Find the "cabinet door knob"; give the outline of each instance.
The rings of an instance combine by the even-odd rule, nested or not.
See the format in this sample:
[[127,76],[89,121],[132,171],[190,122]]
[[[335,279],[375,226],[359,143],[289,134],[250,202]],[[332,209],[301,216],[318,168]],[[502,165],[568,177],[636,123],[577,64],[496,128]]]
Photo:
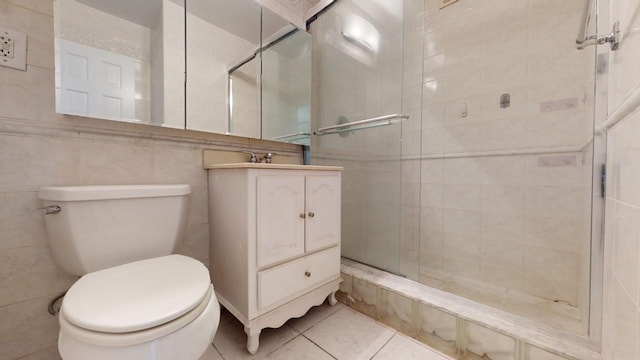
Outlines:
[[300,213],[299,216],[299,217],[303,219],[307,216],[303,213]]
[[312,274],[308,271],[306,271],[305,274],[306,277],[310,277],[311,275]]
[[308,216],[312,218],[316,215],[312,212],[309,212],[308,215]]

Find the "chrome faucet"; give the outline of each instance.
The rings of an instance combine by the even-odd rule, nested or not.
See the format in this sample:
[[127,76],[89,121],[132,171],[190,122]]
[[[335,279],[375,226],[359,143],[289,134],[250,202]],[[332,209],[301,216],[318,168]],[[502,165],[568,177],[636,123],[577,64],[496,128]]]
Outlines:
[[260,162],[262,162],[262,160],[265,160],[265,163],[272,163],[272,159],[275,154],[276,156],[276,153],[268,152],[260,159]]
[[242,152],[250,155],[250,160],[248,160],[252,163],[258,163],[258,161],[257,157],[255,153],[251,151],[244,151]]

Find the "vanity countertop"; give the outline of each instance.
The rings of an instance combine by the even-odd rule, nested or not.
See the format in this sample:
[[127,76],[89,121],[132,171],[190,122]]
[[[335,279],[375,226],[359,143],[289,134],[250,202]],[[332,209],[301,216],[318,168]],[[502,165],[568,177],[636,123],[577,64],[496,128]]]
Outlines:
[[255,163],[246,162],[242,163],[214,164],[208,164],[203,167],[206,169],[272,169],[295,170],[337,171],[342,171],[344,167],[338,166],[330,166],[308,165],[285,164],[269,163],[271,164],[263,163]]

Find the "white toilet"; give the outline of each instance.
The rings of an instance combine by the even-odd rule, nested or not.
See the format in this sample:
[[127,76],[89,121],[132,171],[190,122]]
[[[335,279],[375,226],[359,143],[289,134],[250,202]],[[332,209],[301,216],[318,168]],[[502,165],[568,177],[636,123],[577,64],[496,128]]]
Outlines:
[[171,255],[185,230],[190,189],[189,185],[133,185],[119,186],[46,187],[40,189],[39,197],[43,200],[47,233],[54,258],[58,265],[69,273],[82,276],[67,292],[59,314],[60,330],[58,345],[61,356],[66,360],[87,360],[198,359],[210,344],[219,324],[220,310],[207,269],[200,261],[181,255]]

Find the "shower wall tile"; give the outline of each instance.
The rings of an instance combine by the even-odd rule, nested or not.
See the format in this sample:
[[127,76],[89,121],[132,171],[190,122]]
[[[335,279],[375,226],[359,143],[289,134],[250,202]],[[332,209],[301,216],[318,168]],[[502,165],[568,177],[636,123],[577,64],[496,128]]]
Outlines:
[[425,56],[423,64],[423,81],[426,82],[437,79],[445,74],[445,53],[435,55],[431,56]]
[[379,320],[383,323],[408,335],[413,336],[417,335],[417,303],[411,299],[394,292],[382,289],[380,293]]
[[535,156],[529,156],[525,158],[526,168],[526,177],[525,184],[535,186],[573,187],[582,187],[583,185],[581,180],[582,172],[586,167],[581,166],[582,158],[582,154],[571,153],[559,154]]
[[482,213],[481,218],[481,228],[480,233],[483,241],[510,243],[515,241],[522,242],[525,236],[525,217],[517,214]]
[[[485,120],[484,113],[484,105],[482,96],[472,96],[459,99],[448,100],[444,103],[445,109],[445,114],[444,121],[441,125],[445,127],[460,125],[471,125],[469,124],[480,122]],[[432,112],[432,107],[430,107],[428,111]]]
[[527,216],[525,220],[525,229],[524,238],[527,245],[571,253],[576,251],[580,246],[581,240],[584,236],[581,229],[582,223],[579,221],[574,221],[565,219],[541,216]]
[[420,179],[422,184],[441,184],[444,180],[444,159],[422,159],[421,162],[421,168]]
[[419,302],[418,306],[419,318],[420,323],[418,327],[418,331],[417,338],[434,348],[448,355],[452,356],[456,356],[456,341],[457,335],[456,324],[456,317],[452,315]]
[[620,284],[633,299],[638,299],[640,275],[640,221],[640,209],[618,203],[616,206],[614,223],[612,224],[614,233],[612,238],[613,246],[611,257],[611,265],[617,280]]
[[421,184],[420,189],[420,205],[422,206],[438,208],[443,208],[444,202],[444,185],[440,184]]
[[353,300],[351,306],[362,313],[367,315],[375,319],[378,319],[379,308],[378,308],[379,288],[375,285],[353,277],[352,282],[352,293],[351,293]]
[[483,358],[494,360],[512,360],[516,359],[516,343],[514,339],[510,337],[484,327],[482,327],[472,323],[468,323],[468,337],[467,341],[468,351]]
[[492,239],[482,239],[481,244],[481,263],[484,268],[488,268],[499,269],[509,274],[517,275],[521,278],[524,274],[525,252],[525,244],[517,243],[511,240],[503,241]]
[[444,209],[444,230],[446,233],[476,236],[480,233],[481,225],[481,217],[480,212],[474,211],[457,210],[449,209]]
[[485,122],[482,126],[480,136],[482,140],[482,149],[487,151],[496,150],[504,150],[517,149],[525,147],[526,141],[526,118],[511,118],[513,119],[508,119]]
[[525,254],[525,291],[530,294],[553,300],[558,300],[566,302],[575,306],[577,302],[579,259],[578,255],[574,254],[539,248],[531,247],[527,247]]
[[525,190],[521,186],[499,185],[483,185],[481,195],[482,212],[487,213],[510,214],[521,215],[525,214],[526,196]]
[[425,229],[421,229],[420,234],[420,267],[441,270],[444,268],[444,258],[445,254],[444,241],[444,234],[442,231]]
[[443,188],[444,202],[443,206],[445,209],[466,210],[476,211],[480,210],[480,198],[481,189],[480,185],[451,185],[445,184]]
[[444,160],[444,183],[451,184],[468,184],[481,183],[485,175],[481,170],[481,160],[478,158],[454,158]]
[[445,129],[439,128],[428,128],[421,131],[422,136],[421,141],[421,155],[443,154],[443,142],[445,131]]
[[544,216],[577,221],[582,220],[582,198],[583,194],[581,189],[573,188],[549,187],[528,187],[526,195],[526,213],[530,216]]
[[[491,284],[499,287],[502,289],[509,289],[512,291],[519,291],[521,292],[525,290],[524,281],[524,271],[521,269],[514,271],[512,268],[510,273],[508,267],[492,266],[495,264],[491,264],[491,266],[480,265],[480,274],[479,279],[487,284]],[[489,301],[487,304],[492,305]],[[502,299],[498,300],[502,302]],[[493,306],[499,306],[498,304]]]
[[527,347],[528,353],[527,355],[530,360],[564,360],[564,358],[554,354],[538,348],[534,346],[529,346]]
[[433,207],[423,206],[420,210],[420,230],[431,230],[435,231],[444,232],[444,210],[440,207]]
[[521,186],[525,181],[526,177],[525,164],[523,160],[523,156],[502,156],[500,157],[484,157],[479,160],[479,171],[481,175],[480,180],[482,184],[493,185],[514,185]]

